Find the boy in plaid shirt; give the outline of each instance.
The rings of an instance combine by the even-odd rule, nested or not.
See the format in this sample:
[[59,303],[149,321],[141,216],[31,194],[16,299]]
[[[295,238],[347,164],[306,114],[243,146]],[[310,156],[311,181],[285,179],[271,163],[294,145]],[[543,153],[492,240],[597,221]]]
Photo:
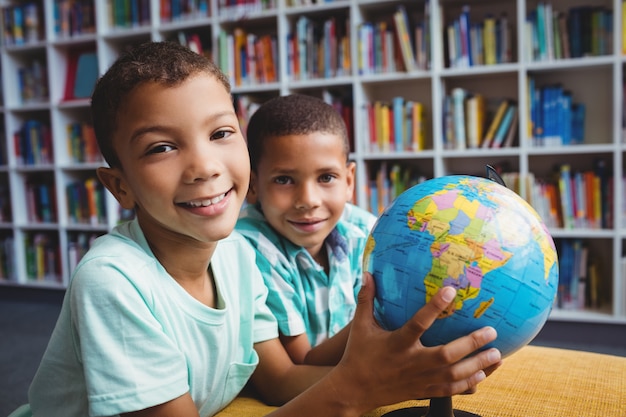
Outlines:
[[345,124],[336,110],[318,98],[305,95],[290,95],[275,98],[262,105],[250,120],[247,135],[252,171],[249,198],[255,202],[244,209],[236,227],[256,248],[258,265],[269,289],[268,304],[278,321],[281,339],[294,363],[335,364],[341,357],[356,305],[357,294],[361,285],[362,256],[368,234],[376,219],[374,215],[349,203],[354,193],[355,163],[348,160],[349,146]]

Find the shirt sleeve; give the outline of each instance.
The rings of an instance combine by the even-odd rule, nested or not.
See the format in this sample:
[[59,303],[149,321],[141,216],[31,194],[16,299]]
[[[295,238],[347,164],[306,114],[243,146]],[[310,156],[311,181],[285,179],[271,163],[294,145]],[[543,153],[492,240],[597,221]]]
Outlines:
[[[71,287],[72,332],[76,353],[83,365],[91,415],[113,415],[154,406],[178,397],[189,390],[187,368],[184,356],[164,331],[151,311],[151,294],[142,293],[118,268],[97,262],[89,262],[76,272]],[[132,274],[151,274],[155,271],[143,270],[134,270]]]

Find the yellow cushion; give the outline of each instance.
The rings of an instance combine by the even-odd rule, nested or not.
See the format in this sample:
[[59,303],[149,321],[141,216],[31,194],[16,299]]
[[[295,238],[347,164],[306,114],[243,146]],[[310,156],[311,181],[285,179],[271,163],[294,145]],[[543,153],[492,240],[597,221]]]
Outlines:
[[[570,350],[533,346],[527,346],[504,360],[504,364],[493,374],[479,386],[476,394],[453,396],[453,408],[478,414],[483,417],[519,417],[523,416],[542,417],[567,417],[578,416],[593,417],[626,416],[626,358],[616,356]],[[265,415],[275,409],[254,398],[241,396],[216,416],[223,417],[255,417]],[[380,408],[367,413],[366,417],[379,417],[388,412],[399,408],[417,406],[427,406],[429,401],[409,401]]]

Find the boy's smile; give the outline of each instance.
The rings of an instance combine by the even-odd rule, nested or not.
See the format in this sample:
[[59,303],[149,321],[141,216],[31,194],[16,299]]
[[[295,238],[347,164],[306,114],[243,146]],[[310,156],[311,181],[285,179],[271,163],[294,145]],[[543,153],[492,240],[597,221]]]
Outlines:
[[261,205],[265,217],[271,226],[293,243],[306,249],[316,259],[320,254],[325,240],[340,219],[346,203],[352,198],[354,178],[354,163],[347,164],[342,140],[338,135],[316,132],[310,134],[281,136],[268,139],[263,146],[263,153],[259,161],[257,173],[252,174],[252,190]]
[[123,169],[111,169],[119,179],[117,198],[125,208],[135,208],[144,232],[151,242],[162,242],[156,244],[178,246],[185,243],[197,246],[200,241],[213,247],[217,241],[229,235],[233,229],[248,186],[249,178],[249,161],[246,147],[229,94],[222,84],[206,73],[191,77],[179,85],[167,86],[156,83],[144,83],[130,93],[120,108],[114,144]]

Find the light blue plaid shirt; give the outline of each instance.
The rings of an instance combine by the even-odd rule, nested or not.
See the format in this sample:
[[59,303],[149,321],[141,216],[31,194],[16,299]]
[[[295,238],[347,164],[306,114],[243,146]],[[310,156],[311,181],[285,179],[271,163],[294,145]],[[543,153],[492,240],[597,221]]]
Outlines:
[[314,260],[308,252],[277,233],[267,222],[257,206],[250,205],[243,209],[237,224],[236,229],[251,242],[257,252],[257,262],[269,291],[267,303],[277,319],[280,332],[287,336],[294,336],[306,333],[311,346],[315,346],[338,332],[349,323],[355,312],[357,295],[362,281],[362,258],[368,234],[376,219],[374,215],[354,205],[347,204],[340,220],[326,240],[330,269],[330,277]]

